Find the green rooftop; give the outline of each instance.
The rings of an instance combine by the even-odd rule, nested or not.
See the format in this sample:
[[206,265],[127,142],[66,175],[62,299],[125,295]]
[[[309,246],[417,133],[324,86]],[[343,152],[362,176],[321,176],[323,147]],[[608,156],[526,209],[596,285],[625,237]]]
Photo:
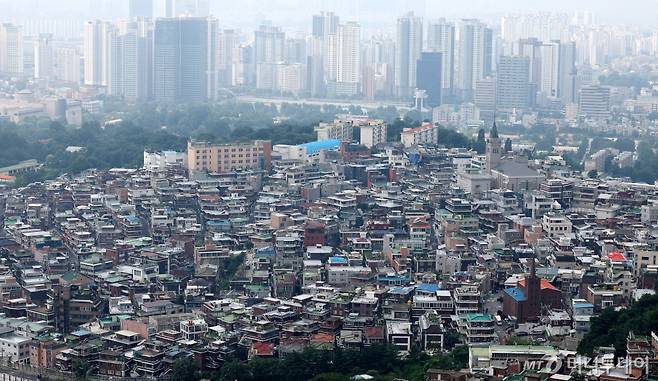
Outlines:
[[464,315],[467,321],[472,322],[493,322],[493,316],[489,314],[479,313],[469,313]]

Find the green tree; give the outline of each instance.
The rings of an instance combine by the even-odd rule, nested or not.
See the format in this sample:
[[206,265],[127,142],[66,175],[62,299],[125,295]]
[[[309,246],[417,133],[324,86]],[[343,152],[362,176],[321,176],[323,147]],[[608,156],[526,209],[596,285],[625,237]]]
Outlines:
[[625,138],[619,138],[613,143],[613,148],[615,148],[621,151],[625,151],[634,152],[636,147],[635,146],[635,142],[633,139]]
[[504,151],[507,152],[512,152],[512,140],[509,138],[508,137],[505,141],[504,147]]
[[237,361],[230,361],[223,365],[220,371],[220,379],[227,381],[246,381],[250,379],[249,367],[245,364],[241,363]]
[[454,348],[456,344],[460,343],[462,341],[462,337],[456,330],[452,329],[448,329],[444,336],[444,349],[449,350],[453,349]]
[[478,154],[482,154],[485,152],[486,148],[485,132],[484,128],[480,128],[478,132],[477,138],[472,147]]
[[480,128],[478,131],[477,141],[480,142],[485,142],[485,132],[484,128]]
[[400,135],[404,128],[408,128],[413,127],[416,125],[410,118],[406,117],[404,119],[398,117],[388,126],[387,131],[387,141],[400,141]]
[[614,346],[616,356],[624,356],[626,353],[626,342],[629,332],[633,332],[636,335],[646,336],[653,332],[658,331],[658,296],[654,295],[646,295],[628,308],[616,311],[612,308],[608,308],[604,310],[596,317],[592,318],[590,325],[590,329],[580,342],[578,348],[579,353],[588,355],[592,354],[595,348],[603,346]]
[[82,380],[86,379],[87,376],[91,369],[91,365],[88,361],[84,361],[77,359],[73,362],[72,367],[73,373],[74,373],[77,379]]
[[322,373],[315,376],[310,379],[309,381],[349,381],[350,377],[340,373],[333,372],[331,373]]
[[589,143],[589,139],[582,139],[579,145],[578,149],[576,153],[576,158],[579,162],[583,159],[585,154],[586,154]]
[[177,359],[172,368],[172,379],[179,381],[195,381],[198,379],[197,374],[197,367],[193,360],[189,358]]

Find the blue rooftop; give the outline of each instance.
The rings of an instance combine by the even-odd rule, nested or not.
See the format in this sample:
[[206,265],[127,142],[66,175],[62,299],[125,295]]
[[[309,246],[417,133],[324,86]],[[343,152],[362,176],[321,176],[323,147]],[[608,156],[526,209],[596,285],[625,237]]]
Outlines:
[[512,288],[508,288],[504,290],[507,294],[511,296],[514,300],[518,302],[525,301],[526,297],[523,292],[519,287],[514,287]]
[[327,140],[322,140],[305,143],[298,145],[301,147],[305,148],[307,154],[311,155],[316,153],[322,150],[338,149],[340,145],[340,140],[334,139]]
[[231,223],[230,220],[226,219],[221,219],[223,220],[210,220],[205,222],[209,225],[228,225]]
[[126,216],[126,218],[129,222],[133,223],[137,223],[140,222],[139,218],[135,215],[131,215],[133,214]]
[[416,286],[416,290],[419,291],[429,293],[434,293],[440,289],[440,288],[438,284],[430,284],[422,283],[424,284],[419,284]]
[[331,264],[345,264],[347,263],[347,259],[343,257],[335,256],[333,256],[328,258],[328,262]]
[[589,303],[574,303],[573,308],[593,308],[594,306],[593,304]]
[[395,287],[391,287],[388,292],[389,294],[400,295],[404,295],[408,294],[413,290],[412,287],[407,287],[397,286],[393,286]]
[[383,275],[385,274],[379,274],[377,277],[378,282],[383,284],[394,285],[400,285],[404,283],[408,283],[410,281],[410,277],[408,275],[398,274],[390,274]]
[[257,257],[274,257],[275,255],[275,251],[274,247],[265,247],[257,249],[256,248],[255,255]]

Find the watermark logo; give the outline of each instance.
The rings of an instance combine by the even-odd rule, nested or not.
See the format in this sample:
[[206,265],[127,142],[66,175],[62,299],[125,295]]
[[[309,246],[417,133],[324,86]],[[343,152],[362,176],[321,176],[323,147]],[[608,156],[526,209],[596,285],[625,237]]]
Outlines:
[[621,370],[628,374],[640,370],[645,374],[649,374],[650,366],[650,358],[638,356],[634,357],[626,356],[628,357],[619,358],[615,361],[610,357],[600,357],[599,360],[590,361],[585,357],[575,356],[545,355],[538,359],[528,360],[523,363],[523,370],[532,370],[553,373],[557,373],[562,371],[575,372],[585,374],[590,372],[598,375],[609,374],[613,371],[617,372]]
[[561,356],[548,354],[541,357],[543,358],[533,360],[529,360],[524,363],[524,369],[528,370],[545,371],[552,373],[558,372],[562,369],[563,363],[563,359]]
[[563,365],[562,357],[561,356],[553,355],[545,355],[542,359],[542,361],[546,363],[545,364],[544,369],[545,369],[550,372],[558,372],[562,369]]

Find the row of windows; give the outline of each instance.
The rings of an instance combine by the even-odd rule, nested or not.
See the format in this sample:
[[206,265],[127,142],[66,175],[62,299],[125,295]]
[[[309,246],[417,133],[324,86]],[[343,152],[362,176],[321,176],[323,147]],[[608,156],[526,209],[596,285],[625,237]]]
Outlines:
[[[245,155],[241,154],[233,155],[235,157],[241,158],[244,157],[249,158],[252,156],[251,153],[246,153]],[[205,155],[197,155],[196,158],[198,160],[202,159],[206,159],[209,158]],[[226,159],[228,159],[232,156],[226,153],[223,157]],[[254,154],[254,157],[258,156],[258,154]]]
[[414,303],[414,307],[417,308],[426,308],[447,309],[452,309],[454,304],[450,303],[442,303],[434,302],[436,303],[428,302],[423,302],[419,303]]
[[[238,148],[232,147],[234,148],[218,148],[217,151],[220,152],[224,152],[226,153],[231,152],[235,152],[254,151],[255,152],[260,150],[261,148],[257,147],[249,148]],[[209,149],[208,151],[204,149],[197,151],[197,153],[199,152],[203,154],[210,153]]]
[[567,231],[568,229],[568,227],[566,226],[551,226],[550,228],[549,226],[549,231]]
[[[233,163],[234,164],[239,164],[237,165],[244,164],[257,164],[258,162],[259,161],[255,158],[251,160],[238,160]],[[195,166],[199,167],[203,166],[204,167],[210,164],[209,162],[205,161],[197,161]],[[221,160],[218,164],[220,165],[222,164]]]

